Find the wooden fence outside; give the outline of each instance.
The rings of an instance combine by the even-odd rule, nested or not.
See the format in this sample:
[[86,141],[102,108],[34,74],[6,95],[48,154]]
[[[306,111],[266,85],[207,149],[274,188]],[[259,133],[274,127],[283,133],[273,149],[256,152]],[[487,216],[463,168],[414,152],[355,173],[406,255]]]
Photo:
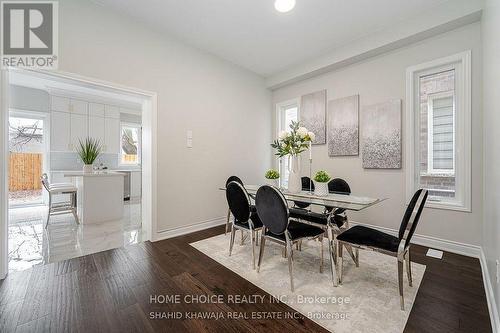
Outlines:
[[41,189],[42,185],[40,179],[42,172],[42,166],[43,156],[39,153],[12,153],[11,151],[10,156],[9,183],[9,190],[10,192],[25,190],[36,190]]

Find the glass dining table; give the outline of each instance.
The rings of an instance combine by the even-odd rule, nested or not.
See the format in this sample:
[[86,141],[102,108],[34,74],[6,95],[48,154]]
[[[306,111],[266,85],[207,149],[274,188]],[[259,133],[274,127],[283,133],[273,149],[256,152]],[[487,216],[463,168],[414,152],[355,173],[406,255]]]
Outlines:
[[[280,189],[285,198],[288,202],[296,202],[309,203],[311,206],[344,209],[350,211],[361,211],[370,207],[379,204],[387,198],[374,198],[346,193],[332,192],[325,196],[316,196],[313,191],[308,191],[304,190],[297,193],[292,193],[285,189]],[[297,220],[300,222],[315,225],[325,230],[328,240],[333,285],[338,287],[338,276],[336,266],[337,259],[336,256],[337,251],[336,246],[336,235],[349,227],[348,222],[340,229],[332,220],[335,209],[330,209],[328,215],[327,221],[326,225],[313,223],[302,220]],[[254,198],[261,185],[243,185],[250,196]],[[346,249],[355,262],[358,260],[357,255],[350,249]],[[219,190],[225,190],[224,186]]]

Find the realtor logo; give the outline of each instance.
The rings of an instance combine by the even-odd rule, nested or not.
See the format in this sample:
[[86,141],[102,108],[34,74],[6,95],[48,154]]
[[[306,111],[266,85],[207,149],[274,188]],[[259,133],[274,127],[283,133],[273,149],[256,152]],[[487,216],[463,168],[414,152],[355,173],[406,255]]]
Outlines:
[[57,54],[58,48],[58,3],[55,1],[1,1],[1,17],[2,21],[1,28],[1,68],[15,67],[53,69],[57,68],[58,58]]

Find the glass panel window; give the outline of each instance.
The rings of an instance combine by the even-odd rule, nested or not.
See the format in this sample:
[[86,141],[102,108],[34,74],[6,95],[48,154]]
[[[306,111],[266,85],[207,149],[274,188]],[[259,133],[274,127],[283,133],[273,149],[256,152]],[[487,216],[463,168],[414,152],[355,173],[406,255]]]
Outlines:
[[[298,121],[299,105],[298,100],[291,101],[277,104],[278,124],[277,133],[284,131],[291,131],[290,126],[293,121]],[[289,175],[288,166],[289,161],[287,156],[286,156],[278,160],[279,165],[280,179],[280,186],[286,188],[287,188],[288,184],[288,179]]]
[[141,133],[141,129],[140,125],[136,124],[121,124],[121,164],[132,165],[140,165],[140,150],[141,148],[140,143]]
[[455,155],[454,139],[455,135],[454,114],[455,69],[424,75],[419,78],[420,111],[420,168],[419,179],[420,187],[426,188],[430,190],[429,194],[432,200],[448,200],[455,197],[456,187],[454,167]]

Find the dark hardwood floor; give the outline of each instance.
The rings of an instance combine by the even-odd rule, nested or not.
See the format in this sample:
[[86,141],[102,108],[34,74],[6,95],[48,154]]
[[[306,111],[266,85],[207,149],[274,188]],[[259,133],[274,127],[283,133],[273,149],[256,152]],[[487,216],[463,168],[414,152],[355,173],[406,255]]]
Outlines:
[[[151,313],[210,311],[228,313],[272,312],[294,314],[294,310],[281,303],[241,304],[226,303],[220,304],[150,304],[151,295],[178,295],[182,298],[186,295],[267,295],[266,293],[231,271],[191,247],[189,243],[223,233],[223,227],[218,227],[155,243],[148,242],[125,248],[116,249],[37,267],[23,272],[11,274],[0,283],[0,332],[212,332],[326,332],[311,320],[297,316],[290,319],[273,320],[264,318],[220,320],[202,319],[150,319]],[[413,261],[427,265],[424,277],[404,332],[491,332],[488,310],[479,261],[475,259],[449,253],[445,253],[443,260],[425,257],[426,247],[413,246]],[[164,300],[159,296],[158,301]]]

